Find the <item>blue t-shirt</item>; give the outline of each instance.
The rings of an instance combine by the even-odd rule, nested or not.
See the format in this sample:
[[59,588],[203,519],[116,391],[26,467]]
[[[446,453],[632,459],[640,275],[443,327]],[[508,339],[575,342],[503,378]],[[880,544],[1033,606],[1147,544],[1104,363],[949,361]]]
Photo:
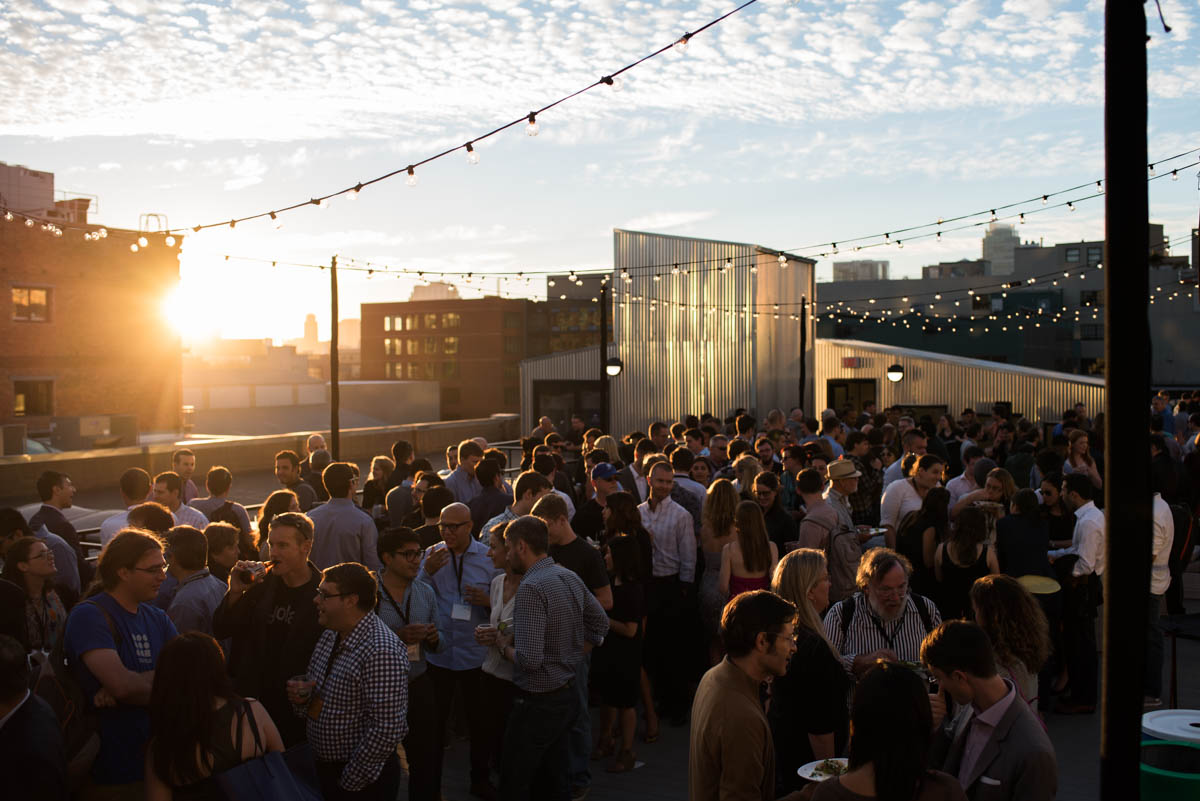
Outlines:
[[[108,592],[103,592],[84,602],[77,604],[68,617],[64,644],[66,653],[74,668],[84,694],[90,703],[102,685],[81,660],[82,653],[99,649],[116,650],[123,665],[129,670],[140,673],[155,669],[160,651],[178,632],[164,611],[146,603],[139,604],[137,614],[128,613]],[[147,707],[119,703],[116,707],[98,710],[100,750],[92,770],[92,776],[99,784],[121,784],[143,780],[144,748],[149,738],[149,720]],[[108,612],[113,624],[111,628],[98,605]],[[119,642],[114,642],[113,629],[117,632]]]

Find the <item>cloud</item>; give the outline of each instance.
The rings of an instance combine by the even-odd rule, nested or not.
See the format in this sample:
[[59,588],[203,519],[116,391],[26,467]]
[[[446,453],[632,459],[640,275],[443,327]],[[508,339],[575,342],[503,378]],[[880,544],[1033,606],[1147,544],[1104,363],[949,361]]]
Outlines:
[[237,191],[261,183],[268,170],[267,166],[262,156],[255,154],[240,158],[227,160],[207,165],[215,171],[231,175],[224,182],[224,191]]
[[657,231],[688,226],[711,219],[717,215],[715,211],[694,210],[696,211],[675,211],[655,212],[630,219],[616,227],[632,230]]

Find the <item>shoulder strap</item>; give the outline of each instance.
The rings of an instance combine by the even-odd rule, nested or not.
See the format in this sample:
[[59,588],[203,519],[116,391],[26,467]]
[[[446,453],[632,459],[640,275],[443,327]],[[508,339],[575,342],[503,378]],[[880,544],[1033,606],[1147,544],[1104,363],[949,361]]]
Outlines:
[[931,632],[934,628],[931,616],[928,609],[928,600],[923,596],[914,592],[911,596],[916,607],[923,626],[927,634]]
[[97,608],[101,612],[105,619],[111,635],[113,638],[115,646],[119,647],[121,643],[121,637],[116,627],[114,620],[108,611],[99,603],[90,599],[83,602]]
[[842,604],[839,621],[843,644],[847,638],[849,630],[857,609],[858,600],[857,593],[847,598]]
[[243,736],[242,724],[243,716],[249,716],[252,720],[253,716],[249,709],[249,702],[244,702],[236,706],[234,715],[236,732],[234,736],[234,741],[233,748],[236,759],[240,762],[242,758]]
[[[254,699],[247,698],[243,700],[243,711],[247,719],[255,745],[254,756],[256,758],[265,753],[265,751],[252,707],[250,702]],[[239,725],[238,732],[239,742],[241,738],[241,728]],[[239,759],[241,754],[240,742],[237,751]]]

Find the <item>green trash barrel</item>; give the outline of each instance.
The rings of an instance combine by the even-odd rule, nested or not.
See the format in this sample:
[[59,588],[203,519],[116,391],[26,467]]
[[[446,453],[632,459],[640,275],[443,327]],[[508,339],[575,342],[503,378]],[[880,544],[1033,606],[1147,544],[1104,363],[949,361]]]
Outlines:
[[1142,801],[1183,801],[1187,799],[1200,799],[1200,744],[1182,741],[1146,740],[1141,743],[1140,788]]

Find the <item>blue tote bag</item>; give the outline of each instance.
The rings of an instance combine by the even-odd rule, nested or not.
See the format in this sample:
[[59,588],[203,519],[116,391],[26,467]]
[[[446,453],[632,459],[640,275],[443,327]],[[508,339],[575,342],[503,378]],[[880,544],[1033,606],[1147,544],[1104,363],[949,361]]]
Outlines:
[[[272,752],[257,756],[264,750],[254,717],[246,704],[241,713],[248,719],[255,744],[255,757],[214,777],[219,788],[230,801],[321,801],[322,796],[316,789],[298,778],[290,767],[283,753]],[[242,733],[239,725],[235,753],[241,753]]]

